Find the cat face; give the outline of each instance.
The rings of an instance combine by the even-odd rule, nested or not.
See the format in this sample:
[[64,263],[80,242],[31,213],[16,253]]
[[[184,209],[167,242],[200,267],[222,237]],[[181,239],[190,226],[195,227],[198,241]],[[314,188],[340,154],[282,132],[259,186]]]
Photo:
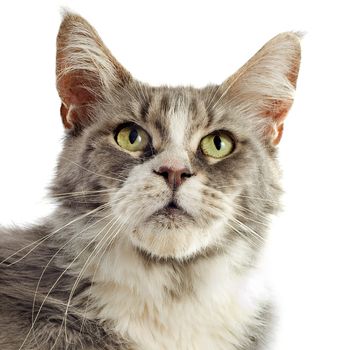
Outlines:
[[300,51],[298,37],[291,33],[282,34],[273,39],[234,75],[221,85],[197,89],[189,87],[172,88],[166,87],[151,87],[137,81],[113,58],[92,27],[80,17],[68,14],[63,21],[58,37],[57,70],[57,86],[62,101],[61,114],[67,133],[53,188],[53,193],[86,193],[83,202],[81,197],[60,198],[60,206],[81,214],[90,210],[100,210],[112,219],[106,229],[113,233],[114,240],[127,239],[138,252],[160,259],[188,259],[194,256],[224,251],[242,238],[255,249],[262,243],[268,215],[278,208],[279,189],[275,147],[281,138],[284,119],[292,103],[292,97],[298,72]]

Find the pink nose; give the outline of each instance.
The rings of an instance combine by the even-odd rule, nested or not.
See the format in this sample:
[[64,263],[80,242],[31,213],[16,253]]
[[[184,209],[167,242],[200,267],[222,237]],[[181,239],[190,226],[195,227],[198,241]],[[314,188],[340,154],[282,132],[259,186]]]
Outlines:
[[175,189],[179,187],[185,180],[193,175],[190,171],[190,170],[184,167],[180,168],[169,167],[165,166],[161,166],[157,171],[153,171],[158,175],[161,176],[166,180],[168,184],[171,189]]

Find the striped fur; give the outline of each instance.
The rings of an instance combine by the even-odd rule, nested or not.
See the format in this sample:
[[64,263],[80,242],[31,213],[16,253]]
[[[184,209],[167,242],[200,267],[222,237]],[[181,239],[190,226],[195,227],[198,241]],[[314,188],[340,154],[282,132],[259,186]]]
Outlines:
[[[66,12],[57,38],[57,88],[62,102],[61,113],[66,135],[50,193],[57,202],[57,210],[41,224],[27,229],[0,230],[0,348],[6,350],[79,350],[129,350],[259,350],[268,348],[273,317],[273,305],[264,281],[260,265],[260,256],[267,234],[270,216],[279,210],[280,185],[276,146],[281,138],[284,120],[293,100],[300,60],[299,35],[292,33],[281,34],[271,40],[239,70],[222,84],[197,89],[190,87],[151,87],[136,80],[117,61],[105,46],[94,29],[81,17]],[[135,123],[149,134],[151,143],[143,153],[124,150],[115,140],[116,129]],[[233,152],[221,159],[207,157],[201,150],[200,143],[204,136],[222,129],[230,136],[234,146]],[[186,176],[176,188],[167,184],[163,169],[186,169]],[[179,211],[171,215],[164,209],[175,202]]]

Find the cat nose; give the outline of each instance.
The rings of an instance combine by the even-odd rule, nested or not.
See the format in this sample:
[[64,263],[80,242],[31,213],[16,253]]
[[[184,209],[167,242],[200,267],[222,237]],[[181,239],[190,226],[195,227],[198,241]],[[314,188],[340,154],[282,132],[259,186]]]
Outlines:
[[185,180],[193,175],[189,169],[184,167],[178,168],[174,167],[162,166],[157,170],[153,170],[157,175],[161,176],[166,180],[168,184],[171,189],[175,189],[179,187]]

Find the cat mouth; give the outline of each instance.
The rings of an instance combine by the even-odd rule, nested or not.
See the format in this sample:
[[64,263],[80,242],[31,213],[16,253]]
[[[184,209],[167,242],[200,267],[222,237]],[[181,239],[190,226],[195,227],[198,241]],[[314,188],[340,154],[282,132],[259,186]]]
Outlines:
[[167,204],[162,210],[166,212],[166,213],[173,214],[179,213],[184,211],[180,206],[173,201],[172,201]]
[[175,201],[171,200],[168,204],[161,209],[154,213],[152,216],[163,216],[168,218],[173,219],[186,216],[186,217],[190,218],[191,216],[190,214]]

